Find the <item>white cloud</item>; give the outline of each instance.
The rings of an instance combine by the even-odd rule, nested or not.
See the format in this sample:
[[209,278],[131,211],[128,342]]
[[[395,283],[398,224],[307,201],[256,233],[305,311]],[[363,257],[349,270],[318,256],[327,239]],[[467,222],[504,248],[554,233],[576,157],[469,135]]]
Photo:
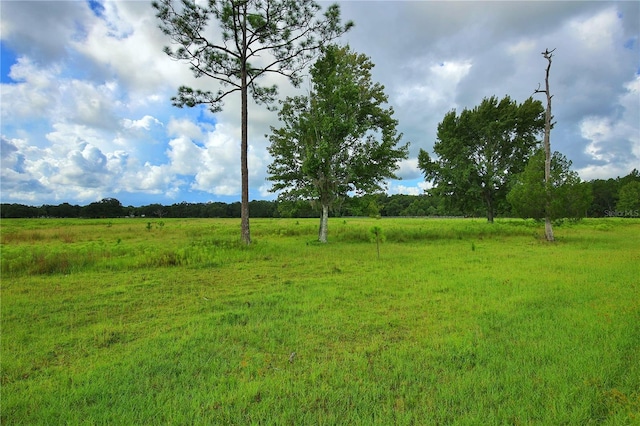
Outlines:
[[129,173],[123,181],[124,187],[133,192],[141,191],[154,194],[161,194],[167,191],[170,193],[174,191],[175,186],[179,185],[179,181],[172,184],[172,178],[173,174],[168,170],[169,167],[165,165],[153,165],[147,162],[141,169],[133,170],[133,173]]
[[240,160],[240,150],[238,134],[238,129],[225,124],[218,123],[214,132],[208,132],[205,142],[199,169],[195,175],[195,180],[192,187],[197,190],[209,192],[220,195],[233,195],[239,193],[241,187],[239,166]]
[[201,170],[202,158],[204,150],[192,142],[189,138],[184,137],[180,137],[170,141],[169,143],[170,149],[167,151],[167,155],[171,163],[171,171],[176,174],[187,175],[196,174]]
[[73,79],[74,80],[63,80],[58,87],[59,95],[58,100],[61,110],[59,119],[70,121],[98,128],[115,128],[118,123],[117,112],[123,108],[122,102],[118,99],[119,93],[117,82],[109,82],[97,85],[90,82]]
[[155,124],[161,126],[163,125],[161,121],[154,117],[150,115],[145,115],[144,117],[138,120],[124,119],[122,120],[122,124],[125,129],[139,129],[150,130],[152,124]]
[[410,186],[396,183],[390,183],[389,186],[388,193],[391,194],[417,195],[423,195],[427,189],[432,188],[432,185],[428,183],[423,181],[419,181]]
[[580,176],[582,180],[604,179],[608,179],[614,176],[620,176],[628,174],[632,169],[623,169],[612,162],[608,164],[598,165],[590,165],[583,167],[576,170]]
[[[223,111],[214,115],[201,108],[174,109],[170,100],[180,84],[216,91],[218,84],[207,78],[195,80],[187,64],[169,59],[161,50],[169,41],[158,28],[155,12],[148,1],[105,1],[102,13],[94,14],[86,2],[3,2],[0,18],[0,39],[19,58],[10,71],[11,84],[1,84],[2,199],[35,203],[54,200],[81,202],[117,194],[135,199],[138,194],[153,194],[159,202],[209,199],[213,196],[240,197],[240,96],[230,96]],[[640,162],[638,47],[640,20],[638,2],[341,2],[343,19],[355,19],[356,27],[342,39],[356,51],[368,55],[376,66],[372,71],[374,80],[384,85],[405,140],[411,142],[409,159],[400,163],[398,174],[403,180],[390,182],[389,192],[421,193],[425,186],[416,161],[418,149],[432,150],[438,124],[450,108],[473,108],[483,97],[508,95],[523,102],[544,79],[545,62],[539,52],[556,47],[551,79],[557,125],[552,136],[552,147],[567,155],[583,178],[623,176]],[[269,197],[266,173],[269,126],[278,126],[277,114],[250,103],[249,118],[249,167],[252,196]],[[302,93],[306,86],[296,90],[284,79],[270,74],[261,83],[278,83],[282,97]]]
[[112,81],[98,84],[92,82],[64,77],[62,67],[57,65],[45,67],[41,67],[32,60],[26,57],[19,57],[17,63],[11,67],[10,77],[18,82],[11,84],[2,84],[0,88],[4,104],[12,107],[2,107],[2,119],[13,124],[27,120],[31,122],[35,119],[55,121],[73,122],[97,128],[114,128],[117,123],[117,111],[122,109],[123,105],[119,98],[119,89],[117,83]]
[[108,139],[108,133],[103,130],[83,124],[77,124],[60,122],[51,124],[53,131],[46,134],[45,137],[51,144],[51,149],[57,154],[66,156],[69,151],[75,149],[76,146],[83,143],[88,143],[101,149],[110,151],[111,145]]
[[429,61],[422,60],[418,60],[409,66],[415,70],[428,69],[423,81],[419,82],[412,82],[396,87],[397,94],[395,98],[396,102],[400,105],[407,104],[426,103],[436,107],[455,106],[456,92],[457,88],[462,79],[468,75],[472,67],[472,60],[447,60],[427,65]]
[[6,139],[3,135],[0,141],[0,158],[2,162],[2,170],[9,169],[17,169],[19,172],[22,168],[22,164],[24,160],[23,154],[19,153],[19,145],[24,145],[24,141],[17,139]]
[[106,69],[123,83],[128,92],[139,94],[133,98],[153,96],[157,90],[170,86],[175,87],[190,80],[190,71],[186,65],[172,60],[161,52],[168,41],[158,28],[154,10],[149,2],[109,1],[104,3],[105,8],[102,19],[98,19],[87,30],[86,37],[72,41],[71,46],[78,52],[94,62],[96,66]]
[[613,153],[604,151],[601,145],[610,138],[614,130],[610,119],[606,117],[589,117],[584,119],[580,126],[581,133],[584,138],[590,141],[589,145],[584,150],[596,160],[601,161],[606,161],[611,160]]
[[192,139],[197,140],[201,140],[203,136],[202,130],[200,126],[189,119],[185,118],[181,119],[172,118],[169,123],[167,127],[167,131],[169,136],[179,137],[182,136]]
[[409,158],[402,160],[398,163],[399,168],[396,173],[400,178],[405,179],[415,179],[421,177],[421,172],[418,166],[418,158]]
[[585,151],[597,163],[580,168],[580,175],[587,179],[598,178],[609,173],[616,175],[625,175],[640,164],[640,133],[638,129],[638,121],[640,117],[640,109],[638,101],[640,97],[640,76],[636,76],[636,78],[625,85],[626,93],[621,96],[618,103],[621,110],[616,116],[590,116],[583,119],[580,124],[581,136],[588,141]]
[[56,184],[68,187],[93,188],[101,188],[110,178],[107,168],[107,157],[96,147],[87,143],[81,143],[78,148],[70,151],[65,159],[57,163],[58,173],[50,178],[50,182]]
[[[27,57],[19,57],[18,62],[11,67],[9,76],[19,83],[13,84],[1,84],[0,93],[3,100],[2,115],[2,120],[20,120],[37,116],[47,116],[57,103],[56,96],[56,82],[60,73],[59,66],[40,67]],[[11,108],[7,107],[10,101]]]
[[525,55],[530,55],[535,52],[538,47],[536,41],[532,39],[526,38],[528,39],[523,39],[519,40],[512,44],[508,45],[507,49],[508,53],[522,57]]
[[407,186],[398,184],[400,185],[391,185],[389,189],[389,193],[392,194],[416,195],[420,195],[425,192],[417,186]]
[[60,61],[68,55],[67,47],[70,40],[81,37],[84,29],[93,25],[94,18],[89,9],[87,2],[73,1],[42,1],[38,2],[24,1],[7,1],[2,3],[2,12],[0,16],[0,36],[3,41],[8,41],[11,48],[27,56],[40,58],[45,66]]
[[274,199],[277,195],[270,191],[271,187],[272,189],[272,184],[270,183],[262,183],[264,184],[258,186],[258,191],[260,195],[263,199]]
[[610,50],[611,46],[619,39],[623,29],[618,24],[619,17],[615,7],[611,7],[595,15],[576,19],[571,21],[569,25],[570,32],[574,34],[575,38],[590,50],[602,52]]

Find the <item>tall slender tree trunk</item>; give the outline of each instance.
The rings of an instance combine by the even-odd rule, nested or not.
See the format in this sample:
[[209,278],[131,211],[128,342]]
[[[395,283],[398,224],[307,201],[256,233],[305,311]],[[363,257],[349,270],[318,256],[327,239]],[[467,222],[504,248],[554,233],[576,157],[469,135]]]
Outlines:
[[[249,220],[249,194],[248,171],[248,96],[246,58],[247,51],[246,34],[246,20],[243,24],[243,44],[241,76],[241,188],[241,236],[244,243],[251,244]],[[243,16],[246,18],[246,12]]]
[[551,159],[550,136],[552,115],[551,112],[551,98],[549,84],[549,74],[551,65],[552,51],[551,52],[547,49],[543,54],[548,63],[546,70],[545,87],[545,91],[547,99],[547,105],[545,115],[545,131],[544,136],[545,164],[545,189],[546,193],[545,202],[545,237],[547,241],[554,241],[554,238],[550,214],[551,216]]
[[246,80],[246,70],[242,70],[242,89],[241,100],[242,104],[241,119],[241,125],[242,129],[241,134],[241,183],[242,187],[241,202],[241,230],[242,240],[247,244],[251,244],[249,221],[249,195],[248,172],[248,108]]
[[326,204],[322,204],[322,211],[320,221],[319,234],[318,241],[323,243],[327,243],[328,229],[328,218],[329,206]]

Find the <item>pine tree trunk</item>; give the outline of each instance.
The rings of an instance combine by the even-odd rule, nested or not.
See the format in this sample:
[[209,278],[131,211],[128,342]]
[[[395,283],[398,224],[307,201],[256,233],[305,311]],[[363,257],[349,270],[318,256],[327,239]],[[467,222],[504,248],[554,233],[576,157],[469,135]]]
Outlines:
[[320,220],[319,235],[318,240],[323,243],[327,243],[328,229],[328,216],[329,206],[323,203],[322,207],[322,211]]
[[250,245],[251,241],[249,222],[249,199],[248,176],[248,114],[246,78],[246,71],[243,74],[242,105],[242,116],[241,153],[241,178],[242,182],[241,209],[241,234],[243,242]]
[[[248,172],[248,93],[247,80],[246,57],[246,21],[243,28],[244,32],[243,37],[243,55],[245,59],[242,64],[241,75],[241,188],[241,233],[242,241],[247,244],[251,243],[249,220],[249,195]],[[245,20],[246,18],[246,10],[245,12]]]

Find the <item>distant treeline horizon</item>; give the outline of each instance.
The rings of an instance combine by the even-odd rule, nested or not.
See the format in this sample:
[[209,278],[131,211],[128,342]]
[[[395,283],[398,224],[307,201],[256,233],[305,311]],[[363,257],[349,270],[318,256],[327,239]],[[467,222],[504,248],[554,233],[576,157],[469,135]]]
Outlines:
[[[0,217],[5,218],[106,218],[129,217],[164,218],[240,218],[241,210],[241,202],[212,202],[198,203],[183,202],[166,205],[156,203],[137,207],[133,206],[124,206],[115,198],[107,198],[84,206],[68,204],[32,206],[16,203],[0,203]],[[331,214],[335,217],[350,216],[394,217],[399,216],[453,216],[484,217],[485,211],[461,211],[451,206],[446,197],[432,194],[428,192],[421,195],[410,195],[400,194],[388,195],[384,193],[351,197],[347,197],[335,207]],[[617,210],[618,195],[619,189],[630,182],[640,182],[640,174],[635,170],[625,177],[605,180],[599,179],[586,182],[590,185],[593,198],[589,207],[585,213],[586,217],[628,216],[633,217],[638,216],[637,209],[630,212]],[[319,207],[306,200],[291,201],[267,200],[255,200],[250,202],[250,216],[257,218],[307,218],[320,216]],[[514,217],[510,205],[504,205],[499,208],[498,217]]]

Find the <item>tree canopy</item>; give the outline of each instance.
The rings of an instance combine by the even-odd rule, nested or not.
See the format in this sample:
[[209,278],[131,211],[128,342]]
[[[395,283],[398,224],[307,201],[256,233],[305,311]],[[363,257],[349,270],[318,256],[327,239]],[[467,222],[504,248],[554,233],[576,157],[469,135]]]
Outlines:
[[539,142],[538,137],[544,127],[544,110],[541,103],[530,98],[520,104],[513,100],[508,95],[501,100],[494,97],[484,99],[480,105],[470,110],[465,108],[459,115],[455,110],[448,112],[438,127],[434,151],[436,158],[432,159],[427,152],[421,149],[419,155],[419,166],[427,180],[433,181],[434,187],[433,192],[447,197],[452,207],[457,208],[468,215],[482,209],[486,210],[487,221],[492,222],[499,208],[505,208],[510,176],[522,172],[534,148]]
[[212,112],[220,112],[225,97],[235,92],[241,92],[241,126],[242,238],[246,243],[250,243],[248,173],[248,95],[251,94],[256,103],[269,105],[276,100],[277,86],[259,86],[259,79],[266,74],[273,73],[285,76],[296,86],[302,82],[302,72],[315,56],[319,47],[341,35],[352,26],[352,22],[341,25],[339,5],[331,5],[321,17],[316,16],[322,7],[312,0],[210,0],[206,3],[194,0],[158,0],[151,3],[157,12],[161,30],[170,38],[174,47],[165,47],[165,53],[174,59],[188,62],[195,77],[207,77],[217,82],[219,87],[216,92],[183,86],[178,89],[178,95],[172,98],[173,104],[180,107],[186,106],[207,105]]
[[640,216],[640,181],[630,181],[622,186],[619,191],[619,199],[616,208],[616,216],[627,216],[629,217]]
[[547,219],[554,220],[562,218],[584,218],[593,199],[590,185],[581,181],[577,173],[570,169],[572,163],[563,155],[557,151],[553,153],[550,166],[550,175],[549,184],[547,185],[545,175],[545,159],[546,155],[544,149],[539,149],[530,159],[524,171],[515,177],[513,187],[508,194],[507,198],[513,208],[514,213],[522,218]]
[[387,99],[383,85],[372,82],[371,69],[375,66],[368,57],[351,51],[349,47],[331,45],[323,49],[322,55],[311,69],[311,88],[308,96],[299,96],[286,99],[279,114],[283,127],[271,129],[269,153],[275,158],[268,168],[273,192],[279,192],[279,198],[285,200],[303,199],[318,202],[322,208],[319,240],[326,243],[328,210],[349,192],[364,193],[376,192],[384,188],[386,178],[396,178],[394,172],[398,167],[398,161],[408,156],[408,144],[399,146],[402,135],[396,132],[397,121],[393,117],[393,108],[386,107]]

